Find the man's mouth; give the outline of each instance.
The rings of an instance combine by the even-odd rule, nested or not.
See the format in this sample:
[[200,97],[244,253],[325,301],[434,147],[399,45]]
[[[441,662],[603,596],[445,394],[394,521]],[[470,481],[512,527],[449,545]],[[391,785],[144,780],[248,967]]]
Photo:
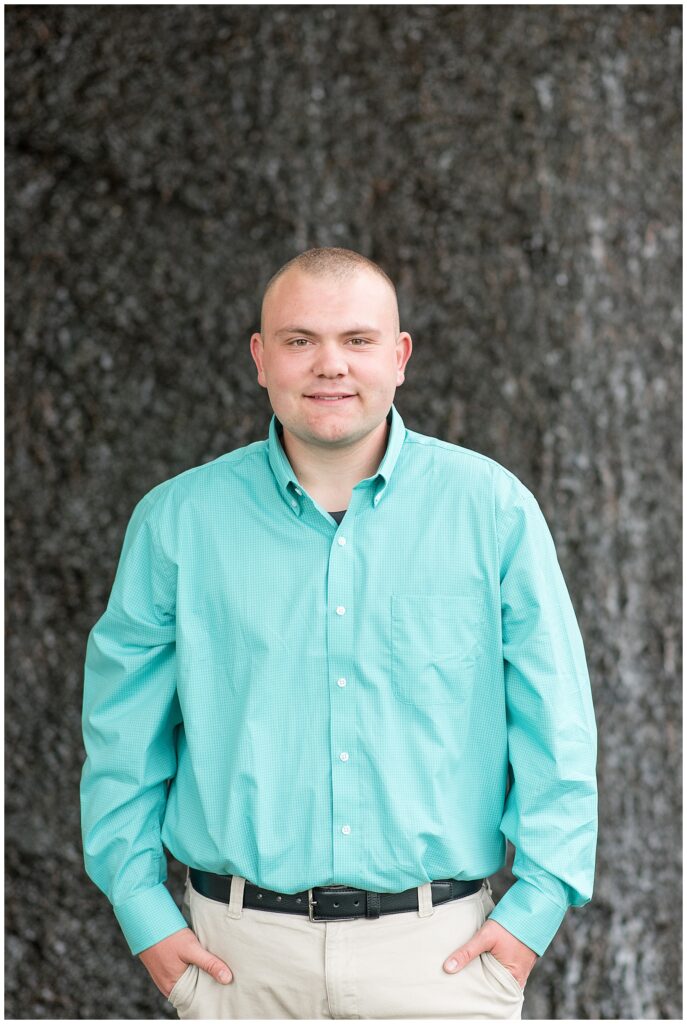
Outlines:
[[305,397],[318,402],[326,403],[343,402],[356,396],[353,394],[331,396],[325,394],[320,395],[314,394],[316,395],[306,395]]

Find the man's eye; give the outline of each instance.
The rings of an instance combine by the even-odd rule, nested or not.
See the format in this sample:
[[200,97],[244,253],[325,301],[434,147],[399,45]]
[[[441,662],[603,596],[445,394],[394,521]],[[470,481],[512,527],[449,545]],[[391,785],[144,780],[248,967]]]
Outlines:
[[[307,343],[309,339],[300,338],[293,339],[287,344],[297,347],[303,347],[298,343],[301,342]],[[364,345],[368,343],[366,339],[360,338],[352,338],[351,341],[360,342]]]

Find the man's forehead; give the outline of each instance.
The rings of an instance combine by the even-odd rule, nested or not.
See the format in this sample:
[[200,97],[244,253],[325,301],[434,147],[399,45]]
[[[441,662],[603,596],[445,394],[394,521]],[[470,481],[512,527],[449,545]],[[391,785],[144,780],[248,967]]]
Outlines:
[[356,268],[339,273],[327,272],[311,273],[298,268],[291,268],[282,275],[275,283],[273,293],[277,293],[281,299],[294,292],[297,287],[307,287],[313,290],[340,290],[349,286],[364,284],[381,295],[390,295],[391,291],[381,277],[366,268]]
[[269,309],[272,329],[277,333],[283,333],[289,326],[302,324],[303,318],[301,314],[307,312],[321,312],[312,309],[307,301],[305,306],[299,301],[300,297],[296,291],[297,284],[313,285],[314,292],[320,289],[330,291],[365,279],[365,283],[374,286],[368,295],[369,305],[365,310],[358,301],[350,324],[367,325],[367,334],[372,330],[383,330],[389,312],[394,316],[395,296],[387,284],[380,277],[365,269],[358,269],[343,277],[337,277],[332,274],[312,275],[295,268],[284,274],[265,297],[263,310]]

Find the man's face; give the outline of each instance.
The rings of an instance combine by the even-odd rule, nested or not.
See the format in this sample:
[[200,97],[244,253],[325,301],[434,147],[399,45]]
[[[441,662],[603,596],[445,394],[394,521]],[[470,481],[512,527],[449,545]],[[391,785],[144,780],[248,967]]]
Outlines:
[[[413,346],[408,332],[396,333],[396,305],[392,291],[375,272],[360,270],[342,280],[289,270],[278,279],[266,297],[263,312],[263,335],[256,333],[251,336],[250,351],[258,368],[258,383],[267,389],[272,409],[285,428],[307,444],[329,448],[353,444],[371,433],[386,418]],[[313,396],[326,394],[351,396],[332,401],[320,400]]]

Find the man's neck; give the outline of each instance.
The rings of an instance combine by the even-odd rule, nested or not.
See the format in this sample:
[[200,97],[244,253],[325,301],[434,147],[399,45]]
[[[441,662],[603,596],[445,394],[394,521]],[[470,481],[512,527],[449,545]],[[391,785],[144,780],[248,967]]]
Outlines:
[[390,428],[386,419],[375,432],[358,444],[346,449],[314,449],[305,445],[284,427],[281,437],[282,445],[297,478],[305,490],[329,510],[339,510],[347,507],[352,489],[360,481],[373,475],[382,460],[386,450]]

